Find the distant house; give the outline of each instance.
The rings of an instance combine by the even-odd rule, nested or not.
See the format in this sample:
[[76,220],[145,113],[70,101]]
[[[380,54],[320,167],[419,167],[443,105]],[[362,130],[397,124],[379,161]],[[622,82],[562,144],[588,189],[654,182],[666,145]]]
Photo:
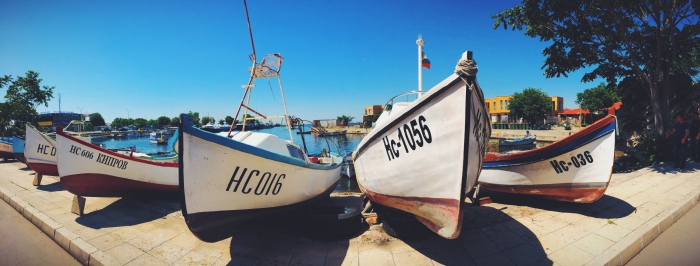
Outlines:
[[378,113],[383,109],[383,105],[372,105],[374,106],[369,106],[365,107],[364,111],[363,120],[363,124],[371,125],[372,124],[374,115]]
[[[509,106],[511,98],[514,96],[497,96],[493,98],[485,99],[486,107],[488,109],[491,119],[491,123],[507,123],[518,122],[513,118],[509,118],[508,116],[510,112]],[[550,99],[552,104],[552,108],[550,112],[547,117],[547,123],[557,123],[557,114],[563,111],[564,101],[563,97],[555,96],[551,96]]]
[[335,119],[322,119],[320,120],[314,120],[312,121],[312,125],[316,127],[330,127],[339,126],[339,122]]

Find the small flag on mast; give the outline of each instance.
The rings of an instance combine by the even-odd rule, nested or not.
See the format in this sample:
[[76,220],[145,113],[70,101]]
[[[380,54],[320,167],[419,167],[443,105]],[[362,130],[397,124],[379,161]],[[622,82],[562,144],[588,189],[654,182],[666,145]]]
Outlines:
[[426,56],[424,52],[421,51],[422,55],[422,58],[421,63],[422,67],[424,67],[430,69],[430,61],[427,56]]

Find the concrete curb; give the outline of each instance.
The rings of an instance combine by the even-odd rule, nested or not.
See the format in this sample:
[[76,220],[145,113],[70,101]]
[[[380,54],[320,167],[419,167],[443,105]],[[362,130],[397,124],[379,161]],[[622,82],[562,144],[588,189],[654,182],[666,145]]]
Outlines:
[[84,265],[110,265],[102,262],[105,258],[104,253],[100,252],[94,247],[54,220],[39,211],[21,199],[13,193],[1,187],[0,188],[0,198],[11,206],[19,213],[41,230],[65,250],[73,256]]
[[608,266],[619,265],[624,265],[628,262],[645,247],[651,243],[656,238],[695,206],[700,200],[700,193],[698,193],[686,201],[680,201],[671,206],[623,238],[614,245],[585,265],[604,265]]

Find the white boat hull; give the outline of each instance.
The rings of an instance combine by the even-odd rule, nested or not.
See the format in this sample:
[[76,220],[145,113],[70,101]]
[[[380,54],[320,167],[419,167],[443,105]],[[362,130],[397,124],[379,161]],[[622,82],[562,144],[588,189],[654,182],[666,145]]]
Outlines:
[[378,122],[374,129],[362,140],[354,154],[355,171],[360,188],[373,202],[414,214],[419,221],[441,236],[450,239],[456,238],[460,234],[463,211],[461,207],[467,194],[474,186],[481,170],[481,165],[491,129],[488,122],[482,91],[473,79],[474,89],[470,90],[466,82],[460,76],[452,75],[401,110],[389,110],[388,118]]
[[482,172],[479,178],[479,182],[483,188],[495,191],[520,194],[537,195],[556,200],[569,202],[588,203],[598,200],[604,193],[609,183],[611,177],[614,158],[616,118],[609,116],[568,137],[543,148],[512,154],[488,154],[485,159]]
[[176,193],[179,187],[178,174],[178,164],[173,162],[158,162],[132,157],[105,149],[99,147],[64,133],[58,128],[57,132],[58,154],[58,168],[62,185],[70,192],[79,196],[100,197],[118,197],[135,196],[156,193]]
[[191,231],[200,239],[211,242],[227,238],[253,224],[257,219],[297,209],[313,203],[329,195],[335,189],[340,177],[340,163],[332,165],[319,165],[276,153],[191,127],[191,117],[182,114],[183,126],[180,131],[180,173],[182,212]]
[[25,150],[25,154],[27,165],[38,174],[55,176],[59,175],[57,167],[57,162],[56,155],[57,151],[56,146],[56,141],[43,134],[33,127],[29,125],[26,125]]

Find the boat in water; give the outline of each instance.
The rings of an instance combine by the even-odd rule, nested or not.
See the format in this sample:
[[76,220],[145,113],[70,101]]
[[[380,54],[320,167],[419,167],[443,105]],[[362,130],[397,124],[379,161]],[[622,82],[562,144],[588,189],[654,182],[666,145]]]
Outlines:
[[9,159],[13,159],[14,158],[13,149],[13,145],[12,141],[4,138],[0,138],[0,158],[2,158],[5,162]]
[[25,146],[25,139],[19,136],[13,136],[12,139],[12,152],[15,159],[23,163],[26,163],[24,152]]
[[484,159],[482,172],[479,178],[479,183],[482,188],[493,191],[541,196],[550,199],[569,202],[588,203],[596,201],[603,195],[609,184],[612,173],[617,122],[615,116],[608,116],[571,135],[547,146],[527,151],[521,151],[504,154],[486,154]]
[[145,195],[157,193],[176,193],[179,187],[178,174],[178,162],[169,161],[157,160],[152,160],[145,158],[133,157],[129,154],[109,150],[87,142],[66,133],[61,128],[57,127],[58,168],[61,182],[66,190],[78,196],[97,197],[123,197]]
[[150,143],[160,145],[164,145],[168,144],[170,137],[165,131],[155,131],[150,133],[149,138]]
[[[431,230],[444,238],[453,239],[460,234],[463,216],[463,206],[465,199],[477,182],[491,129],[482,91],[476,79],[476,63],[472,60],[471,52],[466,51],[458,63],[455,73],[451,75],[428,91],[413,91],[401,94],[389,100],[372,130],[362,140],[353,154],[356,176],[360,188],[373,203],[410,213]],[[415,100],[408,102],[397,102],[408,95],[418,95]]]
[[27,165],[38,175],[46,175],[57,176],[59,175],[57,165],[56,152],[57,154],[56,145],[56,140],[53,138],[41,132],[31,125],[32,124],[26,123],[25,148],[25,156]]
[[529,131],[524,138],[516,138],[501,140],[499,141],[499,145],[500,147],[509,146],[514,146],[531,145],[535,143],[536,143],[536,135],[529,135]]

